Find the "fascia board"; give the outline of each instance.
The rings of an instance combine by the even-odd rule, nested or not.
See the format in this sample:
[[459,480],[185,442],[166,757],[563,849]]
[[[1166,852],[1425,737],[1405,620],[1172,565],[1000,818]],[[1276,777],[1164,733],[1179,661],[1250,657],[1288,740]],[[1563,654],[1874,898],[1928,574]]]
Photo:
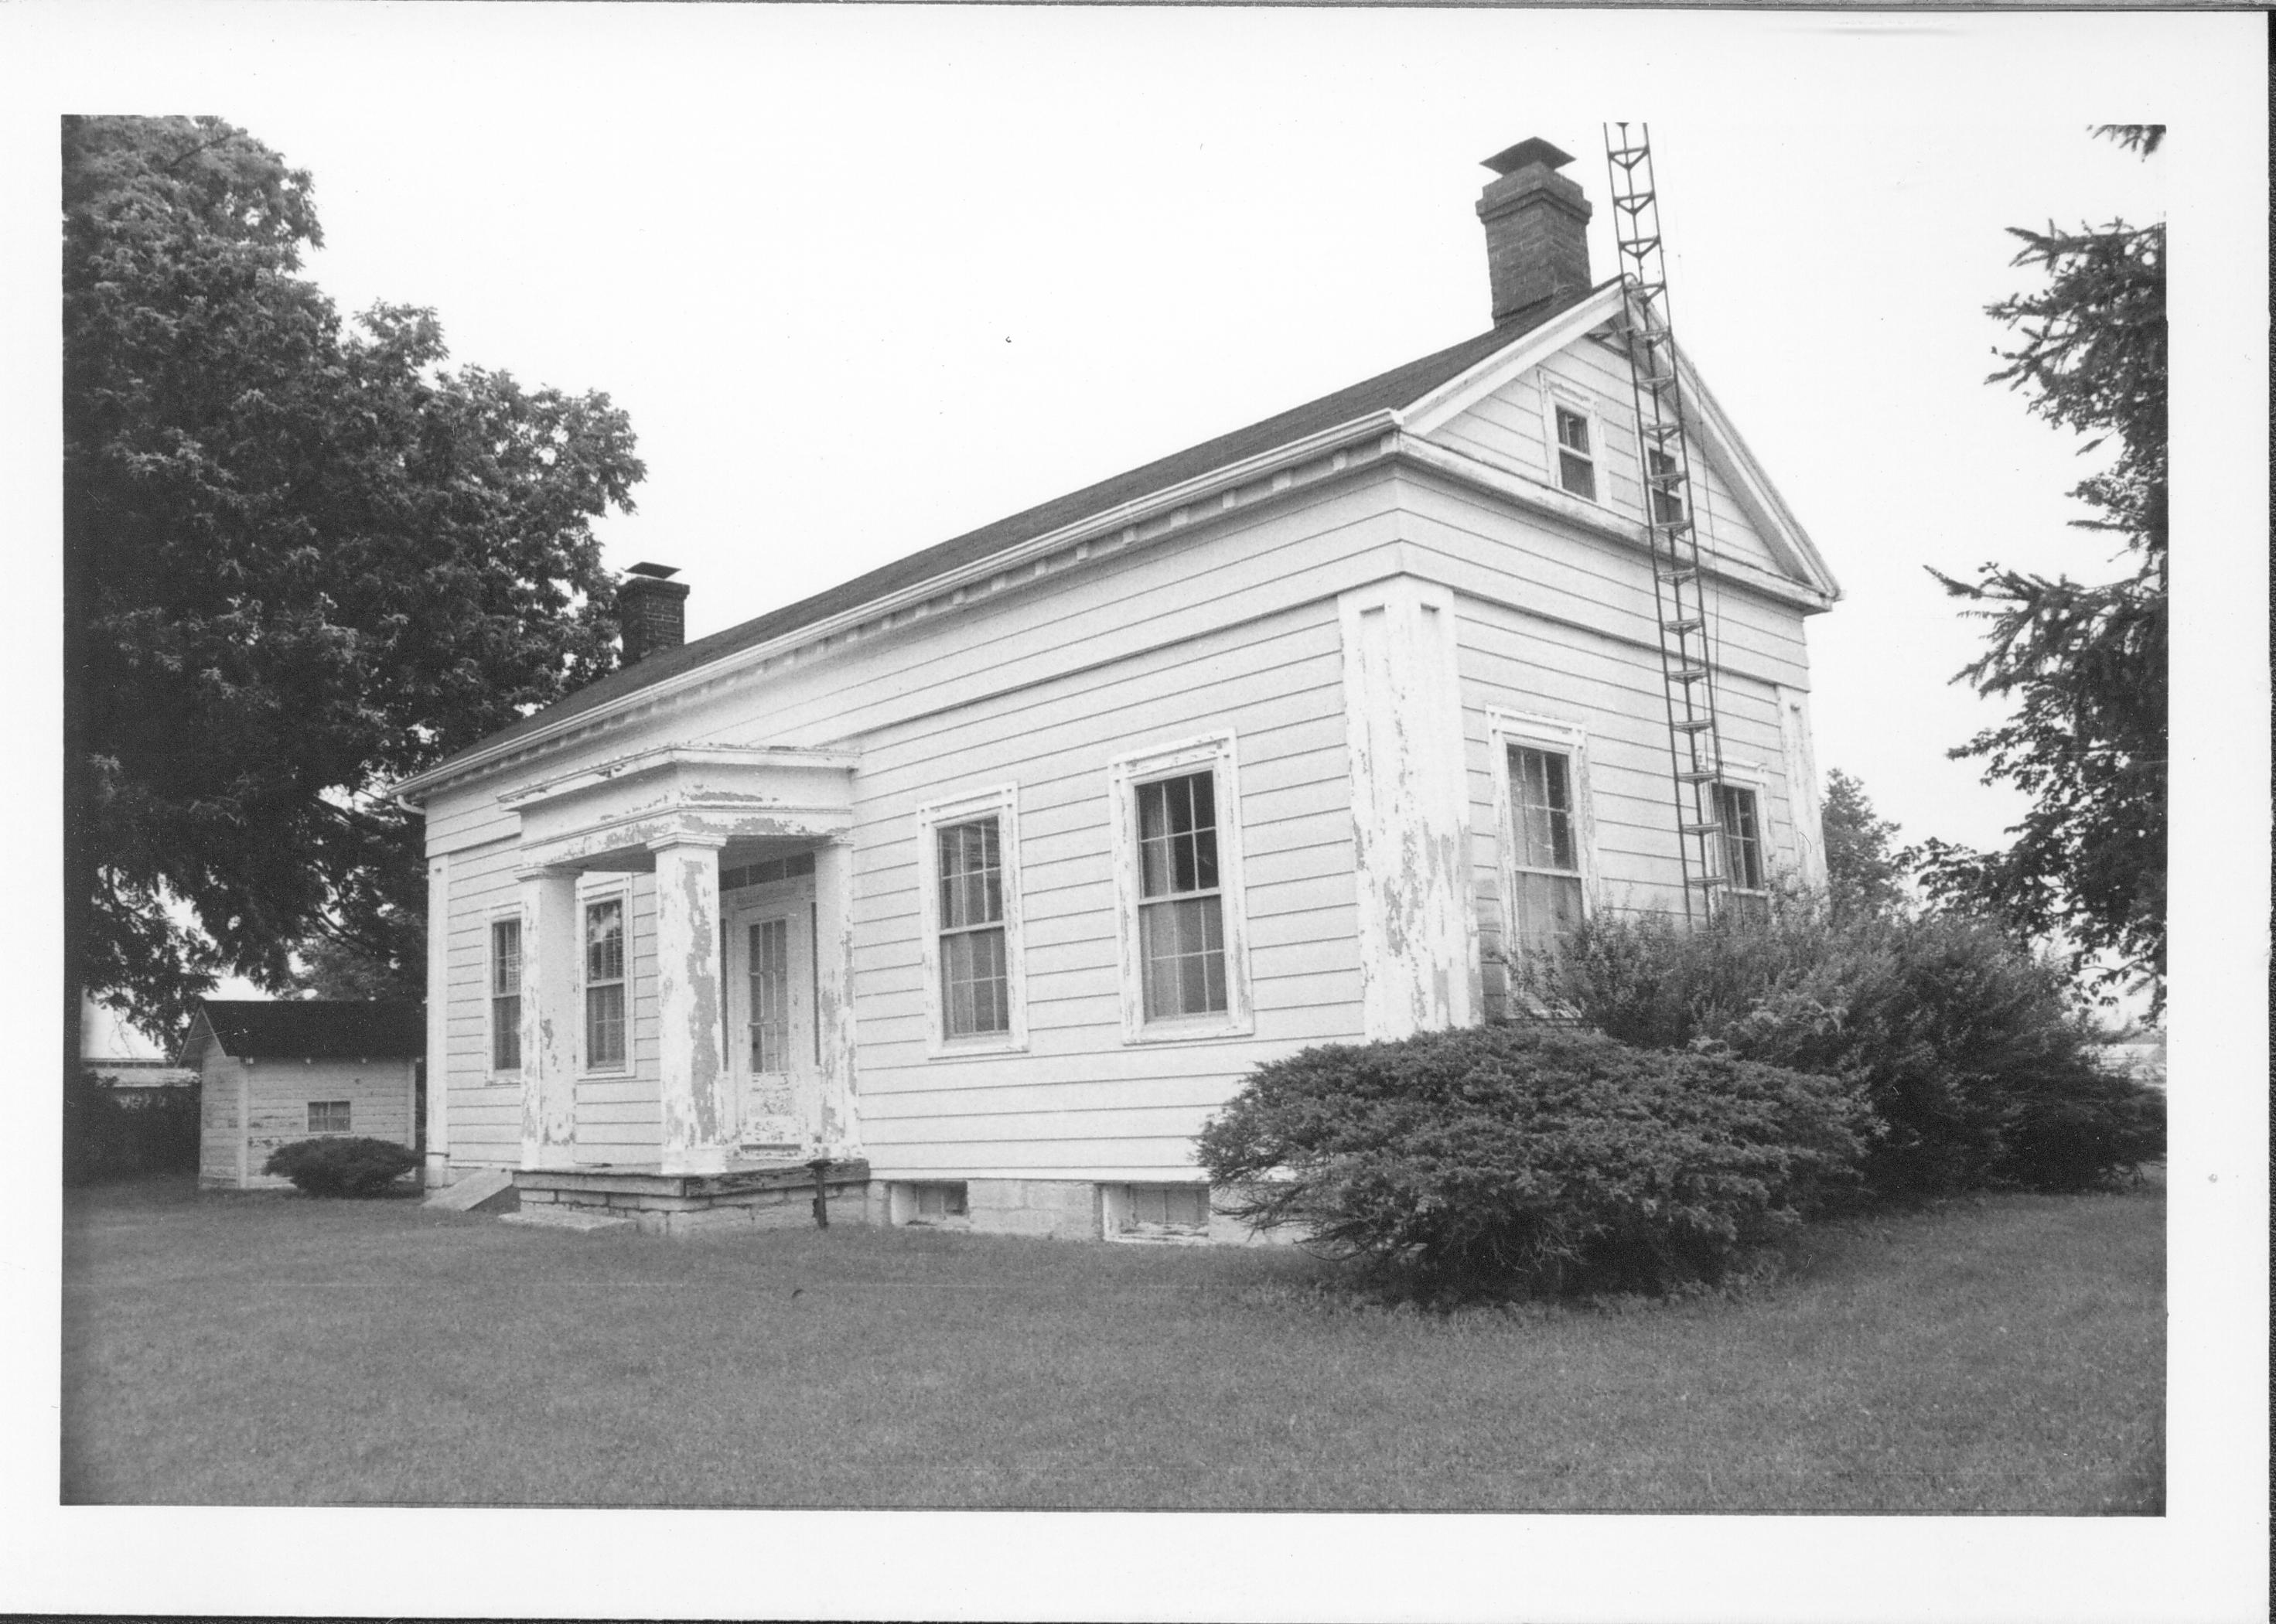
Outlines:
[[387,793],[407,809],[418,810],[423,798],[443,785],[473,778],[505,759],[518,757],[612,717],[709,686],[732,673],[975,581],[982,581],[1074,543],[1114,532],[1280,470],[1398,429],[1397,414],[1381,409],[1066,525],[1053,531],[760,643],[728,653],[660,683],[641,688],[457,763],[446,770],[429,769],[400,780]]
[[1618,283],[1609,285],[1572,310],[1529,333],[1506,349],[1499,351],[1398,412],[1399,426],[1408,435],[1426,435],[1435,431],[1475,403],[1617,315],[1622,307],[1623,288]]

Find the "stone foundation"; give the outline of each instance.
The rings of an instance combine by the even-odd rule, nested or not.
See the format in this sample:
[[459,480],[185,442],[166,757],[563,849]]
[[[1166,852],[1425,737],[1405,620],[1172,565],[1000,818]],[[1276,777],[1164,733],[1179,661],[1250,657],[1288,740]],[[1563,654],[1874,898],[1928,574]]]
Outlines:
[[[668,1174],[643,1169],[594,1168],[517,1171],[513,1180],[524,1213],[551,1207],[633,1219],[643,1232],[679,1236],[814,1226],[815,1174],[800,1163],[709,1174]],[[823,1177],[831,1223],[861,1225],[871,1222],[868,1164],[857,1160],[831,1164]]]

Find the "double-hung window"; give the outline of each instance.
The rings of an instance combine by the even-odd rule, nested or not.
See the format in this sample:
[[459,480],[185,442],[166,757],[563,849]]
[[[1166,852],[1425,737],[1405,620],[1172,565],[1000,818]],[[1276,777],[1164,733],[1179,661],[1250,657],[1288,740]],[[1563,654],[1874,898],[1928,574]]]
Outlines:
[[1646,450],[1647,483],[1653,520],[1659,525],[1679,524],[1684,516],[1680,467],[1676,459],[1662,449],[1649,446]]
[[1571,754],[1524,743],[1507,746],[1512,822],[1511,846],[1515,879],[1515,932],[1519,947],[1529,953],[1553,953],[1565,932],[1582,916],[1582,889],[1573,790],[1573,768]]
[[1018,875],[1017,787],[1008,785],[919,808],[918,825],[929,1053],[938,1057],[1024,1048],[1026,1037]]
[[1218,1035],[1252,1029],[1247,984],[1244,922],[1241,905],[1236,785],[1233,739],[1229,733],[1117,761],[1110,771],[1119,894],[1122,907],[1125,1041]]
[[1589,805],[1588,737],[1582,726],[1554,718],[1490,709],[1488,717],[1496,764],[1495,793],[1503,893],[1502,960],[1518,984],[1559,951],[1566,934],[1585,916],[1595,877],[1594,825]]
[[1203,771],[1142,785],[1137,787],[1141,899],[1139,914],[1144,1013],[1149,1021],[1225,1012],[1228,1006],[1213,773]]
[[585,1030],[585,1067],[589,1070],[620,1070],[626,1062],[626,913],[623,897],[589,900],[584,907]]
[[1010,1031],[1008,960],[1005,930],[1001,842],[998,819],[992,816],[937,827],[934,831],[938,869],[939,967],[944,1036],[951,1039]]
[[521,1065],[520,1044],[522,924],[519,918],[493,920],[490,924],[490,1056],[492,1071],[501,1073],[518,1070]]
[[1722,851],[1722,879],[1741,907],[1760,907],[1764,882],[1764,845],[1757,793],[1753,788],[1727,783],[1716,785],[1716,810]]
[[1562,489],[1592,502],[1597,498],[1591,415],[1582,407],[1567,402],[1553,401],[1551,407],[1555,428],[1558,482]]

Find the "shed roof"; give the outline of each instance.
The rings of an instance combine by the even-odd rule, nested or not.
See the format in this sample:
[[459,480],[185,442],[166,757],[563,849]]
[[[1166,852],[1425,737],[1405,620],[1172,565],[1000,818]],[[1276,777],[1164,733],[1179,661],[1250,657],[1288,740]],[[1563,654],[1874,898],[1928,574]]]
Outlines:
[[731,655],[1004,552],[1066,526],[1372,414],[1410,405],[1612,285],[1607,282],[1540,307],[1458,344],[1265,419],[910,554],[823,592],[689,643],[656,652],[454,754],[416,777],[421,781],[451,771],[461,760]]
[[[351,1000],[200,1000],[200,1018],[226,1055],[238,1059],[354,1059],[420,1057],[425,1051],[425,1026],[422,1006],[415,1003]],[[200,1028],[193,1028],[192,1043],[196,1042]]]

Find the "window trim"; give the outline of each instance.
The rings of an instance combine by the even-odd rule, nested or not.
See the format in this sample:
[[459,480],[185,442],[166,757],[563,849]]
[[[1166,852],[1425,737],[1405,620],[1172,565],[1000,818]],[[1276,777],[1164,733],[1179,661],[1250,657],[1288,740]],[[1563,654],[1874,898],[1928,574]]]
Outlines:
[[[576,894],[576,1051],[578,1076],[597,1079],[624,1079],[634,1075],[636,927],[630,877],[612,875],[588,889],[580,883]],[[624,1026],[624,1054],[620,1062],[606,1066],[596,1066],[591,1059],[588,971],[588,909],[614,900],[622,904],[624,925],[624,962],[621,983],[625,990]]]
[[[1727,848],[1721,845],[1728,831],[1718,831],[1718,871],[1724,877],[1722,890],[1732,894],[1768,899],[1777,870],[1767,773],[1757,763],[1725,760],[1716,788],[1726,786],[1749,792],[1754,796],[1761,884],[1752,888],[1732,884],[1727,874]],[[1722,822],[1719,801],[1715,809],[1718,823]]]
[[1518,877],[1521,872],[1563,873],[1519,865],[1517,861],[1514,815],[1516,799],[1509,766],[1512,747],[1527,747],[1562,754],[1567,760],[1569,793],[1573,801],[1573,835],[1583,919],[1594,917],[1599,892],[1597,836],[1587,730],[1582,724],[1489,706],[1486,712],[1492,768],[1496,876],[1499,894],[1497,950],[1506,968],[1515,946]]
[[[1025,1051],[1029,1044],[1025,981],[1018,812],[1019,785],[1009,784],[918,807],[916,816],[927,1060],[954,1059],[970,1056]],[[990,816],[997,818],[1002,884],[1009,1030],[949,1037],[941,990],[938,829]]]
[[[1109,820],[1115,897],[1123,1043],[1127,1044],[1206,1041],[1250,1035],[1256,1028],[1248,954],[1236,735],[1227,730],[1119,755],[1108,764]],[[1216,817],[1221,930],[1225,945],[1227,1009],[1199,1015],[1148,1021],[1144,1010],[1136,791],[1145,785],[1202,770],[1213,773],[1212,796]]]
[[[496,990],[497,945],[496,927],[502,923],[512,922],[520,927],[522,954],[517,967],[517,1008],[530,996],[526,971],[529,928],[524,910],[518,902],[492,909],[484,918],[484,975],[483,1015],[485,1033],[485,1081],[504,1086],[518,1085],[522,1075],[523,1066],[501,1067],[497,1065],[498,1030],[497,1003],[501,995]],[[517,1021],[516,1043],[519,1061],[520,1034]]]
[[[1608,508],[1605,438],[1603,432],[1604,416],[1594,399],[1570,384],[1544,377],[1542,396],[1547,484],[1561,494],[1601,508]],[[1567,452],[1559,431],[1558,413],[1560,408],[1579,417],[1585,422],[1590,448],[1585,455],[1590,472],[1591,495],[1574,490],[1564,484],[1561,458]]]

